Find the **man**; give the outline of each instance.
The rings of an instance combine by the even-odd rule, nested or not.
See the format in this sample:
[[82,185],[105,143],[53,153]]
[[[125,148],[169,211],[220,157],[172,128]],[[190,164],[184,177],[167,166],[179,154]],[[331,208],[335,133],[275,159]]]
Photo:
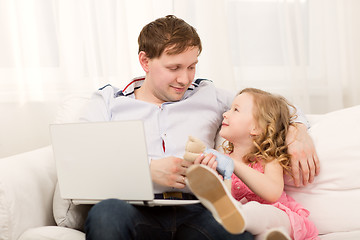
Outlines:
[[[214,87],[209,80],[197,80],[193,82],[198,57],[202,49],[200,39],[195,29],[184,21],[173,16],[168,16],[156,20],[150,23],[143,28],[139,36],[139,61],[146,75],[145,77],[135,79],[122,90],[108,85],[96,92],[81,118],[86,121],[110,121],[140,119],[144,122],[149,157],[150,169],[156,196],[162,198],[166,192],[180,192],[185,199],[194,197],[185,184],[185,170],[192,164],[182,159],[188,135],[193,135],[200,139],[209,147],[214,147],[216,134],[222,122],[222,114],[229,108],[234,96]],[[152,207],[134,206],[117,199],[109,199],[96,204],[89,213],[85,228],[87,239],[246,239],[252,239],[251,234],[232,235],[222,228],[207,210],[200,204],[182,206],[160,207]],[[318,164],[311,140],[306,131],[306,127],[299,124],[298,128],[293,129],[287,139],[290,144],[289,149],[295,149],[297,155],[304,155],[303,146],[309,146],[310,151],[304,152],[311,157],[304,160],[304,164],[300,164],[301,168],[305,165],[310,166],[304,169],[314,175]],[[202,163],[216,169],[215,156],[210,154],[197,158],[195,164]],[[299,161],[295,159],[295,164],[299,165]]]

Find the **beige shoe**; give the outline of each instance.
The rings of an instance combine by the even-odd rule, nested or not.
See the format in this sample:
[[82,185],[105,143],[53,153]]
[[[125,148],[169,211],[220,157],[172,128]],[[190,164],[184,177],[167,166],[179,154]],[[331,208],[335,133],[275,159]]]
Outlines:
[[240,209],[240,203],[235,200],[225,186],[223,182],[215,171],[204,165],[193,165],[188,168],[186,175],[186,183],[192,191],[201,202],[213,215],[216,220],[229,232],[233,234],[239,234],[244,232],[245,228],[245,222]]
[[267,231],[265,239],[268,240],[291,240],[291,237],[283,230],[279,228],[275,228]]

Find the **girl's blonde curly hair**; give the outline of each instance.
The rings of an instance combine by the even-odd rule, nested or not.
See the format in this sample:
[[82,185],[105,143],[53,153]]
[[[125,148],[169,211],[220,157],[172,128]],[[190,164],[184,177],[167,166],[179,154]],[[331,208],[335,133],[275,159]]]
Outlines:
[[[295,116],[294,114],[290,114],[289,105],[295,111],[295,107],[288,103],[282,96],[276,95],[254,88],[245,88],[238,95],[245,93],[251,94],[253,98],[254,103],[253,116],[258,126],[261,130],[261,134],[253,137],[253,147],[250,153],[244,156],[245,160],[251,162],[262,161],[269,162],[275,160],[277,160],[286,172],[290,173],[290,156],[287,152],[288,147],[285,141],[288,130],[292,120]],[[223,144],[224,151],[228,153],[232,152],[234,147],[231,142],[225,141]]]

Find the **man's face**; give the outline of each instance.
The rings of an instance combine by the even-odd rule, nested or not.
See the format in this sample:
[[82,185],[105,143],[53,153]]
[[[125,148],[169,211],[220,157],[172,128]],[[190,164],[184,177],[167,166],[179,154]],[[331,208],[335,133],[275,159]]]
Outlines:
[[185,92],[191,84],[194,78],[196,65],[198,61],[198,55],[199,49],[196,47],[192,47],[179,54],[173,55],[168,55],[165,50],[159,58],[150,59],[148,65],[148,71],[146,76],[147,86],[147,94],[150,94],[156,104],[160,104],[167,102],[179,101],[183,96]]

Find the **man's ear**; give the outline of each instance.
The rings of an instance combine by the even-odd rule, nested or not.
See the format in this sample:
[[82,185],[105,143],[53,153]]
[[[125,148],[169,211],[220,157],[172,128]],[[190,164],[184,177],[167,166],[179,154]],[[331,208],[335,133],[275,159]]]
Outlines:
[[147,73],[149,72],[149,60],[151,59],[149,59],[144,51],[140,51],[139,56],[138,54],[140,64],[144,71]]

